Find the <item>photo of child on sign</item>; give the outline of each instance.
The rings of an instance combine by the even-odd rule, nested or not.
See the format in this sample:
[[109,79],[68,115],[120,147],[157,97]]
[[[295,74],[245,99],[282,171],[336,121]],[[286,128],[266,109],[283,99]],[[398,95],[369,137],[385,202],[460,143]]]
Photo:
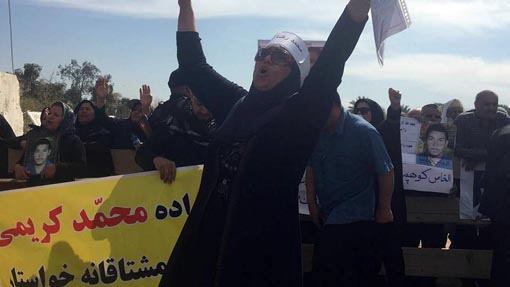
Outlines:
[[30,138],[28,142],[28,147],[27,152],[25,158],[25,163],[24,165],[30,174],[30,176],[38,175],[48,166],[56,162],[56,156],[57,152],[56,143],[55,139],[51,137],[38,137],[34,138]]

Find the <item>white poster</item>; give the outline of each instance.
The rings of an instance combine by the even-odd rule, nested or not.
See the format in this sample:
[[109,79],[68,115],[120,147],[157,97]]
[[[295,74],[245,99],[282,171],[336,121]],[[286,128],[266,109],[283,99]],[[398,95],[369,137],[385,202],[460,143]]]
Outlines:
[[475,220],[481,218],[481,214],[478,211],[480,204],[481,198],[483,194],[484,189],[485,162],[476,166],[474,170],[468,171],[463,167],[461,170],[460,189],[460,219],[470,219]]
[[401,135],[402,156],[403,170],[403,181],[404,189],[411,190],[449,194],[453,186],[453,151],[451,141],[449,134],[450,129],[442,124],[430,124],[423,127],[416,119],[403,117],[402,116],[400,125]]
[[299,212],[300,214],[309,215],[306,193],[305,179],[305,175],[303,175],[302,179],[299,186],[298,200],[299,206]]

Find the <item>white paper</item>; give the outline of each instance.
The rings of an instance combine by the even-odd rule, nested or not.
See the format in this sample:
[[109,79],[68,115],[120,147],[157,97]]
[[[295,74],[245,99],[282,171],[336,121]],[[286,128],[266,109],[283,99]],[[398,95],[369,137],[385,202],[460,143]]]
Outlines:
[[401,117],[400,122],[400,129],[402,153],[403,174],[402,178],[404,189],[409,190],[440,193],[445,194],[449,194],[453,186],[453,163],[451,157],[447,155],[454,152],[444,144],[441,159],[449,162],[452,167],[447,169],[445,165],[440,165],[434,166],[430,163],[428,164],[422,160],[424,156],[428,156],[431,154],[425,153],[426,149],[426,142],[420,139],[422,131],[422,125],[414,118]]
[[405,0],[371,0],[371,10],[377,57],[380,65],[382,66],[384,62],[384,43],[386,39],[408,28],[411,24],[411,22]]
[[[485,163],[477,165],[474,170],[470,171],[466,171],[464,167],[461,168],[460,191],[460,207],[459,205],[461,219],[471,219],[473,220],[478,219],[482,216],[478,211],[481,197],[484,191],[483,180],[485,169]],[[464,162],[461,163],[464,165]]]
[[299,208],[299,212],[300,214],[309,215],[309,211],[307,202],[306,191],[305,179],[305,175],[303,175],[302,179],[299,186],[298,200]]

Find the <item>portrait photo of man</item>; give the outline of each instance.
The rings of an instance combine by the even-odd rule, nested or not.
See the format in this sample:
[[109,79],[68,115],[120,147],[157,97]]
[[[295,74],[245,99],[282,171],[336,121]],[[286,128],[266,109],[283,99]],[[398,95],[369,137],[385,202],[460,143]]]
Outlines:
[[31,175],[36,175],[41,173],[44,169],[48,165],[52,164],[51,160],[52,150],[52,145],[50,140],[46,138],[39,138],[35,143],[32,148],[31,153],[29,153],[27,162],[26,167]]
[[447,153],[448,141],[448,132],[446,128],[441,124],[431,124],[427,129],[424,139],[424,143],[423,152],[417,155],[416,160],[416,164],[429,166],[447,169],[453,169],[452,157]]

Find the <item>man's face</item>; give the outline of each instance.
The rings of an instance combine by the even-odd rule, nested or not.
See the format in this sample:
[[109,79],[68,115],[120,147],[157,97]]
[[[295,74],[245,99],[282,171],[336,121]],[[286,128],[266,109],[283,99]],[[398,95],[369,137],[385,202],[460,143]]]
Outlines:
[[426,142],[427,143],[428,155],[433,158],[440,158],[443,156],[443,152],[448,143],[446,136],[444,132],[436,131],[431,131],[428,136]]
[[426,107],[422,109],[421,114],[421,119],[422,123],[427,124],[436,124],[441,122],[441,112],[437,109],[430,107]]
[[51,152],[51,150],[48,144],[40,144],[38,145],[37,145],[34,151],[33,157],[35,166],[39,166],[44,165],[49,156]]
[[479,97],[475,103],[475,112],[480,118],[485,119],[491,119],[495,117],[497,113],[498,103],[498,98],[495,94],[487,93],[480,96]]

